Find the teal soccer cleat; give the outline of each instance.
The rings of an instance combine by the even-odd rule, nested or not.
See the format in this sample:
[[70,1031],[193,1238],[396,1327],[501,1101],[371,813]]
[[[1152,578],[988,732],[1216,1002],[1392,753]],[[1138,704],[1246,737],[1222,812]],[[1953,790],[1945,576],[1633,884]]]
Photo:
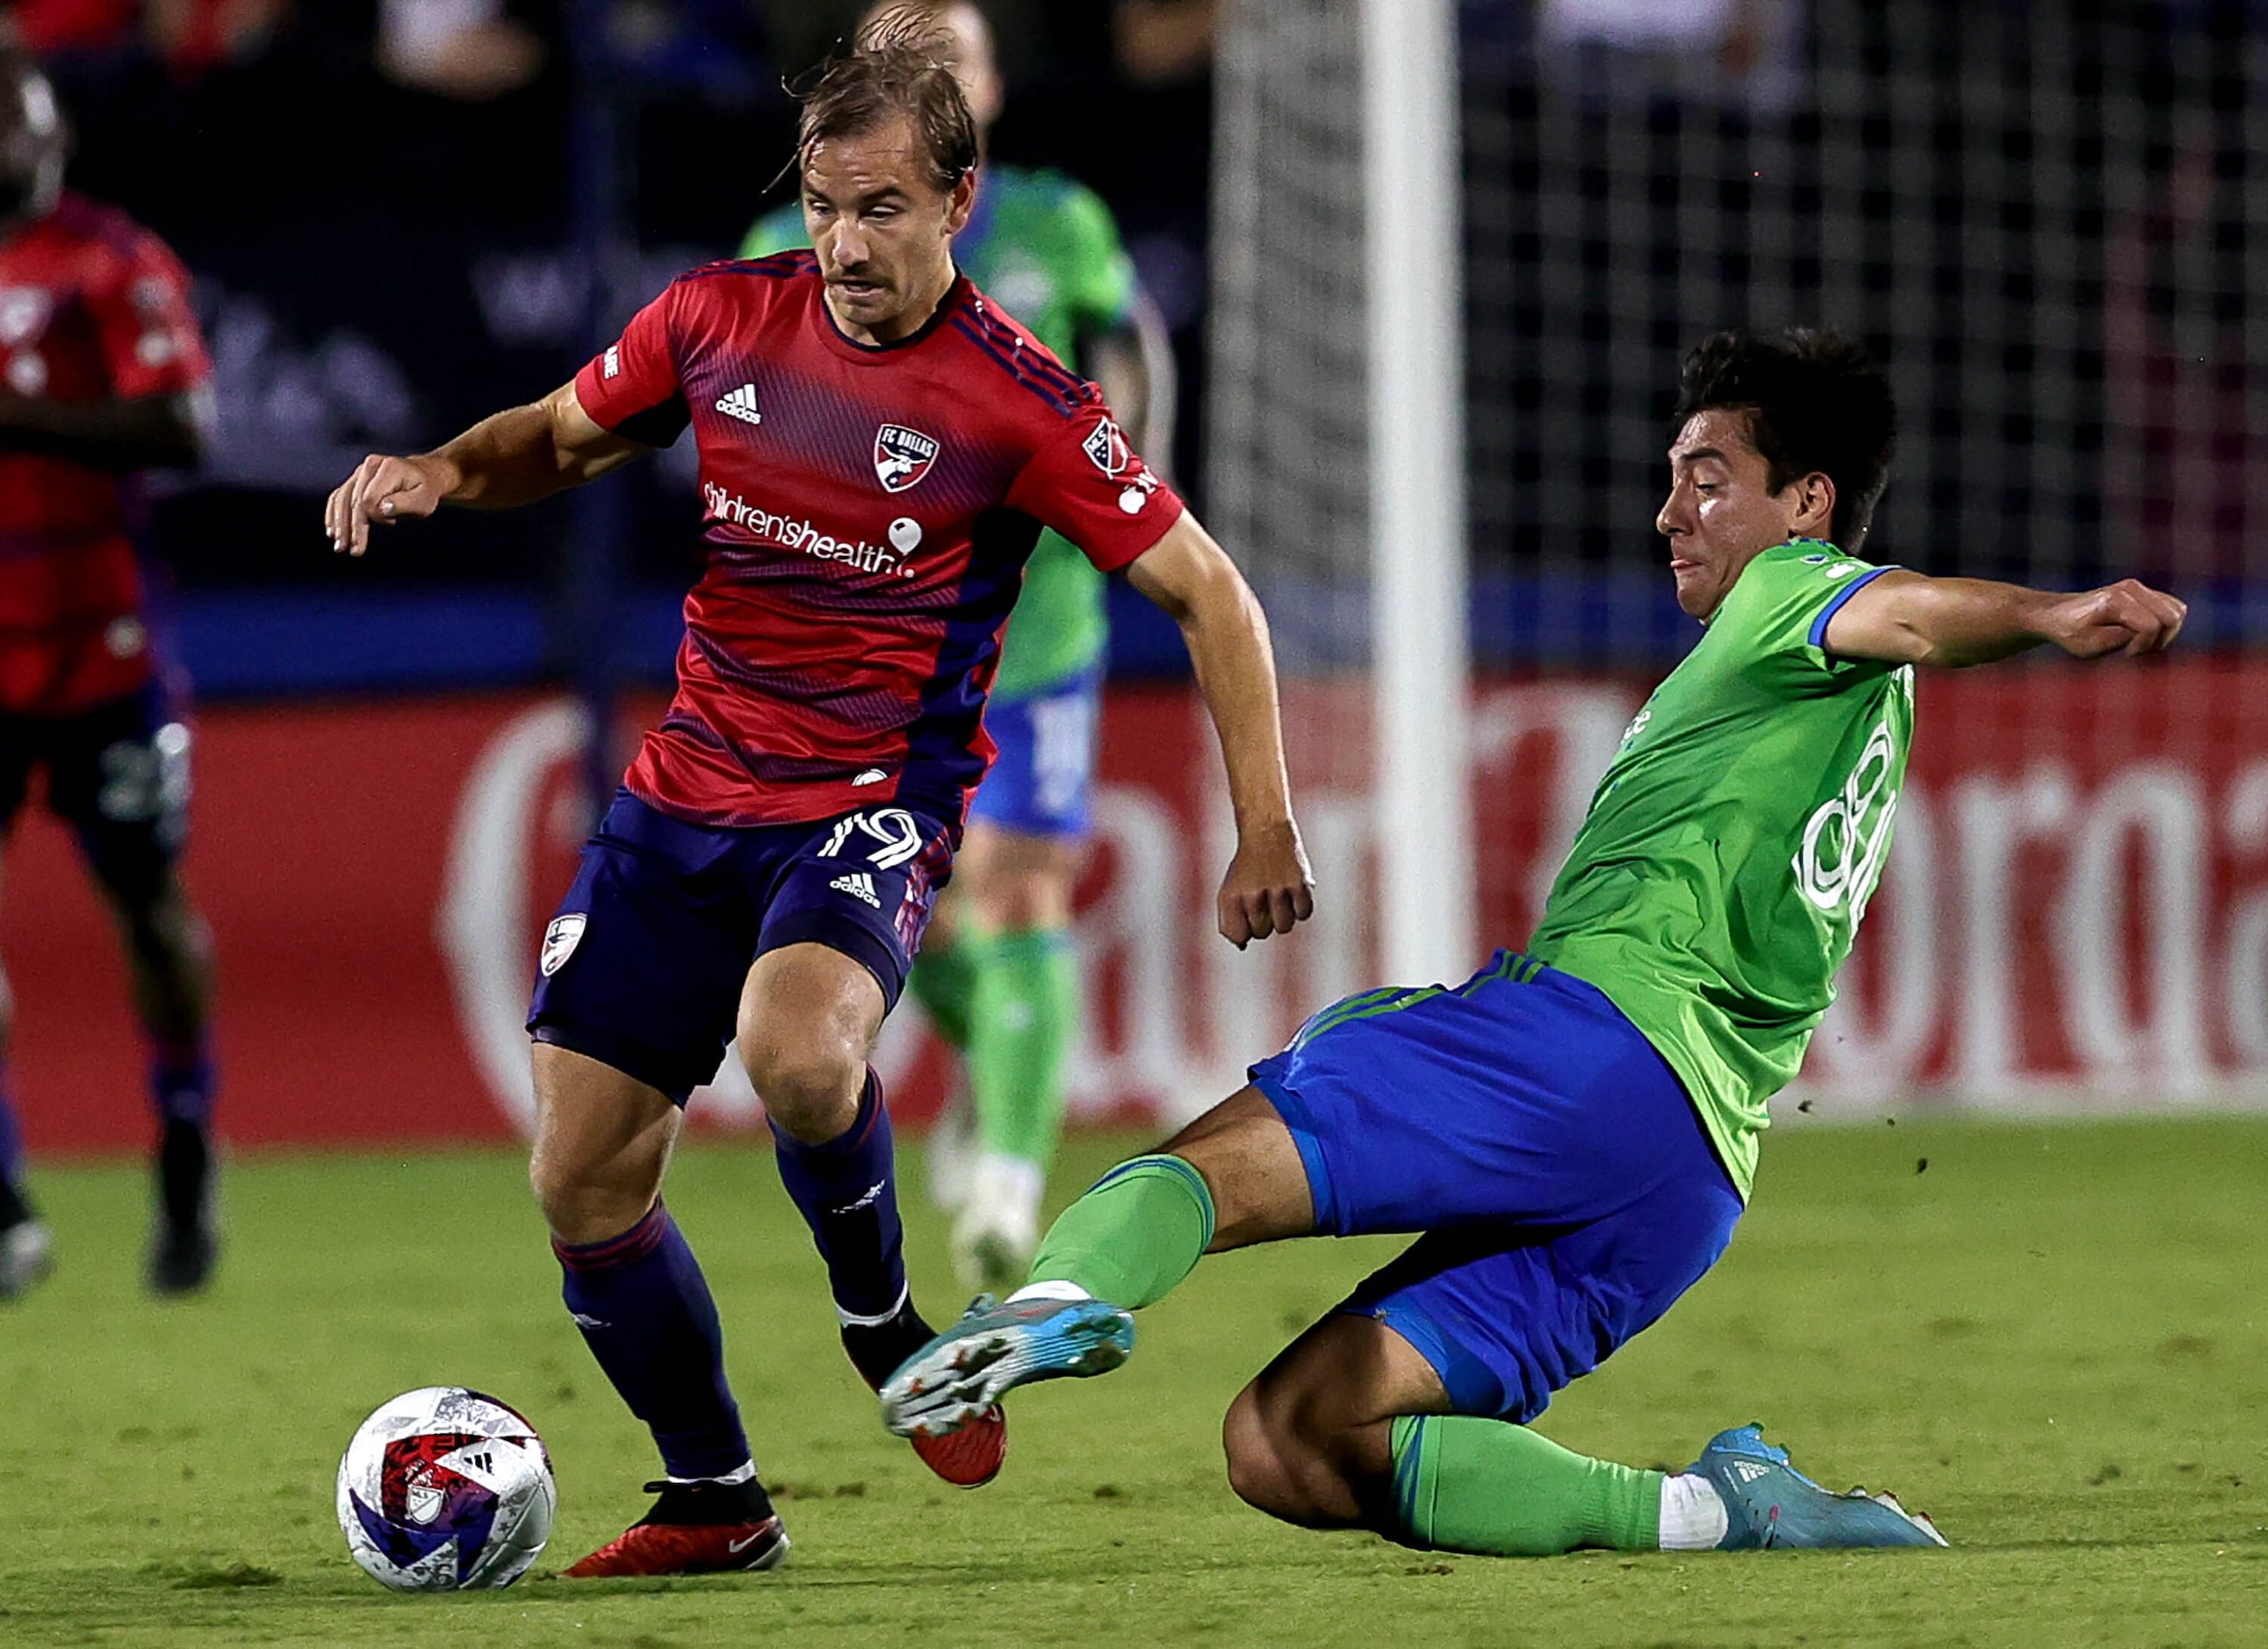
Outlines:
[[1829,1492],[1793,1469],[1786,1451],[1764,1441],[1758,1424],[1718,1433],[1690,1470],[1711,1482],[1725,1503],[1729,1528],[1718,1550],[1784,1548],[1859,1548],[1947,1545],[1927,1517],[1907,1513],[1890,1494],[1869,1495],[1861,1489],[1841,1494]]
[[1041,1298],[996,1303],[990,1295],[979,1295],[961,1320],[906,1360],[880,1388],[882,1417],[888,1430],[904,1438],[948,1435],[982,1416],[1009,1389],[1040,1380],[1098,1374],[1119,1366],[1133,1349],[1134,1328],[1130,1314],[1101,1299]]

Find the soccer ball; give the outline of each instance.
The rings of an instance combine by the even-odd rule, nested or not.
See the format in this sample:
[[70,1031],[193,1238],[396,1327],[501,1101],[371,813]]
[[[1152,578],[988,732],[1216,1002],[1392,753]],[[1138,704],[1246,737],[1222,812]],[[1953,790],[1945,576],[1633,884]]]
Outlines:
[[460,1387],[414,1389],[383,1404],[360,1425],[340,1462],[336,1491],[337,1517],[354,1561],[380,1583],[399,1591],[453,1591],[508,1586],[532,1564],[549,1539],[556,1508],[555,1482],[543,1443],[524,1417],[493,1398]]

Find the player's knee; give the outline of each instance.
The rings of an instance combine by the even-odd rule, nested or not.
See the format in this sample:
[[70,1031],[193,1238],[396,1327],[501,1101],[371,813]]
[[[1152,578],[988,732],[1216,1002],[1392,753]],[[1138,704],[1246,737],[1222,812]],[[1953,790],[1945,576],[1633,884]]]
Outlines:
[[1044,931],[1067,926],[1071,912],[1070,877],[1054,869],[1024,867],[996,872],[983,890],[982,902],[987,924],[1001,932]]
[[1263,1399],[1256,1387],[1248,1387],[1232,1405],[1224,1422],[1223,1440],[1231,1489],[1249,1505],[1276,1518],[1306,1527],[1339,1527],[1353,1521],[1359,1509],[1353,1489],[1345,1480],[1328,1439],[1293,1408]]
[[807,1143],[820,1143],[839,1135],[854,1120],[866,1071],[863,1048],[823,1027],[773,1027],[742,1037],[742,1056],[750,1081],[773,1122],[791,1137]]
[[529,1161],[529,1184],[549,1231],[561,1241],[574,1245],[604,1241],[635,1225],[651,1205],[658,1187],[644,1175],[622,1172],[621,1165],[579,1162],[556,1151],[539,1147]]
[[1260,1417],[1259,1404],[1249,1387],[1232,1402],[1223,1424],[1223,1445],[1231,1490],[1248,1505],[1270,1514],[1286,1518],[1294,1498],[1292,1480]]

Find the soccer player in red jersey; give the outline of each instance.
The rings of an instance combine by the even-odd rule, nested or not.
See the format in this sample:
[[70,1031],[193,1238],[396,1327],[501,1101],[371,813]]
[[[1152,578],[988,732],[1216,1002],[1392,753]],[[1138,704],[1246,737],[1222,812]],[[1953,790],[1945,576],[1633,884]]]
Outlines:
[[[333,547],[360,554],[373,525],[427,514],[443,503],[505,508],[588,481],[693,428],[699,450],[707,570],[688,599],[675,700],[641,747],[545,939],[530,1024],[540,1114],[530,1174],[564,1272],[564,1299],[608,1378],[652,1431],[666,1471],[648,1518],[568,1572],[588,1576],[771,1566],[786,1549],[724,1376],[717,1312],[696,1262],[658,1196],[684,1100],[733,1041],[772,1121],[782,1175],[826,1263],[846,1351],[872,1386],[929,1336],[907,1294],[887,1112],[865,1056],[899,990],[992,749],[982,718],[1024,563],[1044,524],[1132,582],[1180,622],[1221,742],[1240,837],[1217,902],[1220,931],[1239,946],[1288,929],[1313,911],[1307,863],[1290,808],[1271,655],[1259,606],[1229,559],[1125,443],[1095,386],[1074,376],[954,270],[950,249],[976,191],[976,136],[959,85],[917,22],[866,33],[805,94],[797,159],[812,250],[702,268],[676,281],[568,385],[419,457],[370,457],[328,500]],[[946,1481],[973,1486],[998,1471],[1005,1435],[997,1413],[922,1455]]]
[[[152,1090],[161,1125],[156,1155],[158,1211],[146,1275],[158,1292],[192,1292],[205,1284],[215,1260],[209,1130],[213,1080],[207,1049],[210,940],[174,872],[187,824],[189,737],[155,662],[130,529],[135,470],[195,462],[200,441],[195,401],[210,372],[180,266],[159,240],[121,213],[62,189],[69,134],[48,81],[27,58],[0,48],[0,832],[25,802],[33,770],[44,769],[48,806],[71,827],[120,926],[138,1012],[151,1043]],[[50,1240],[21,1190],[18,1135],[0,1062],[0,1299],[26,1288],[48,1270]],[[0,1058],[11,1030],[11,997],[0,978]]]

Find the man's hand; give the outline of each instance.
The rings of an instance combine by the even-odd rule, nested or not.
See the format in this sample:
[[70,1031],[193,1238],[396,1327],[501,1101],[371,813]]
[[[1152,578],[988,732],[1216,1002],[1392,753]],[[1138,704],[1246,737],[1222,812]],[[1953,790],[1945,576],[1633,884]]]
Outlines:
[[359,556],[367,548],[370,526],[431,515],[442,504],[491,510],[529,504],[600,476],[649,449],[638,441],[604,430],[583,411],[571,380],[536,402],[494,414],[430,453],[408,457],[369,456],[326,503],[326,527],[334,549]]
[[372,454],[365,458],[346,482],[330,494],[326,505],[326,528],[334,550],[358,556],[365,552],[372,523],[392,524],[402,519],[431,516],[460,480],[454,465],[436,457],[394,457]]
[[2130,657],[2165,651],[2179,635],[2187,614],[2185,602],[2128,578],[2110,585],[2066,596],[2050,606],[2041,626],[2046,638],[2076,658],[2090,659],[2121,652]]
[[1225,876],[1216,902],[1219,932],[1241,951],[1250,940],[1287,931],[1299,922],[1311,917],[1314,910],[1313,877],[1295,822],[1287,820],[1273,826],[1241,833],[1238,850]]

